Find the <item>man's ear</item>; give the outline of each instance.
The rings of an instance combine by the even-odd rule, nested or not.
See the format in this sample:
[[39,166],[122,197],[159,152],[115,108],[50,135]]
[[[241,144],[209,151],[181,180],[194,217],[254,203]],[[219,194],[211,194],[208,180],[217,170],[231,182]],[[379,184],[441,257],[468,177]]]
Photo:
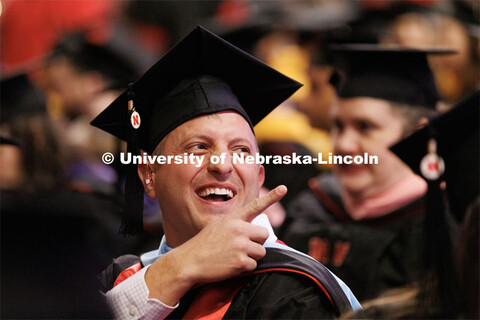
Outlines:
[[415,131],[418,130],[419,130],[428,125],[429,121],[428,118],[424,117],[421,117],[418,121],[415,126]]
[[154,187],[153,178],[153,171],[150,165],[148,164],[139,164],[137,167],[137,171],[140,179],[144,187],[146,193],[151,199],[155,199],[156,197],[156,192]]
[[265,170],[262,164],[261,166],[260,164],[259,169],[259,187],[262,187],[264,183],[265,177]]

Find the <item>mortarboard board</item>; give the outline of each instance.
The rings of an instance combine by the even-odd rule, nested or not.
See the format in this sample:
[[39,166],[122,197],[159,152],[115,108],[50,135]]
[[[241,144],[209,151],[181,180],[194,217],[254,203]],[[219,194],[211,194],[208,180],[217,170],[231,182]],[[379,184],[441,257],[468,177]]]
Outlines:
[[[182,80],[202,75],[209,75],[223,80],[231,88],[226,90],[232,92],[248,115],[252,126],[256,124],[278,105],[290,96],[302,85],[287,77],[201,27],[197,27],[133,84],[131,88],[135,95],[135,108],[145,123],[137,130],[140,137],[139,147],[151,153],[163,137],[180,124],[196,116],[230,109],[242,112],[236,102],[227,100],[222,103],[232,103],[231,107],[219,106],[211,110],[204,110],[200,107],[195,110],[193,115],[186,115],[188,106],[166,105],[158,102],[168,94]],[[126,108],[129,99],[127,90],[121,95],[96,118],[92,121],[93,125],[114,135],[121,139],[126,140],[126,124],[130,122]],[[171,119],[170,121],[155,122],[155,128],[150,128],[149,118],[160,109],[164,109],[163,113]],[[150,136],[158,134],[157,141],[149,142]],[[192,86],[194,81],[189,84],[183,83],[187,87]],[[202,84],[206,84],[203,80],[199,80]],[[198,101],[194,98],[190,103]]]
[[[252,128],[271,111],[300,88],[301,84],[287,77],[200,26],[196,28],[168,52],[164,56],[99,115],[90,123],[128,142],[129,147],[134,144],[149,153],[153,152],[160,141],[171,131],[181,124],[198,116],[228,110],[236,111],[243,116]],[[137,186],[135,190],[129,190],[129,181],[126,185],[126,208],[124,213],[126,219],[122,223],[122,232],[133,234],[141,228],[141,208],[136,207],[132,210],[129,206],[138,204],[143,196],[143,189],[136,174],[136,168],[132,168]],[[140,119],[140,126],[134,130],[130,124],[130,113]],[[127,105],[134,100],[134,113],[128,111]],[[129,193],[134,193],[138,199],[131,199]],[[136,193],[141,187],[141,194]]]
[[427,54],[438,54],[453,53],[453,51],[436,49],[426,50],[413,49],[400,47],[385,47],[369,44],[346,44],[344,45],[333,45],[329,48],[335,55],[335,64],[344,74],[343,84],[337,86],[339,96],[343,98],[349,98],[362,96],[371,97],[414,106],[419,106],[434,109],[439,98],[433,75],[427,60]]
[[[433,291],[424,290],[425,294],[434,296],[438,307],[448,316],[454,315],[461,302],[458,296],[458,281],[453,264],[451,232],[452,219],[449,213],[453,214],[458,220],[462,220],[467,209],[479,195],[479,169],[480,165],[479,152],[480,91],[477,91],[458,103],[449,111],[434,119],[425,127],[394,145],[391,150],[405,162],[414,172],[423,176],[428,184],[426,199],[425,234],[424,273],[422,285],[427,288],[433,285],[437,288]],[[444,193],[440,186],[441,181],[446,181],[447,202],[450,207],[450,211],[445,211],[445,200]]]

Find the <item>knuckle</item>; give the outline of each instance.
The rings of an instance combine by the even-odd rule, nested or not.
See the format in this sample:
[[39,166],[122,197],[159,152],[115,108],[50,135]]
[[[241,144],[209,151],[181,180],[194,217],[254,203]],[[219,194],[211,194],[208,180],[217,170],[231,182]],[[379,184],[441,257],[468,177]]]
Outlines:
[[234,263],[235,267],[239,270],[243,270],[246,262],[245,255],[239,253],[235,255]]
[[251,226],[256,228],[255,229],[254,231],[257,238],[258,237],[259,239],[264,241],[268,239],[269,235],[270,235],[268,230],[266,227],[253,225]]
[[255,212],[258,212],[262,210],[262,204],[261,206],[260,199],[258,198],[256,199],[251,202],[251,207],[250,205],[251,209]]
[[232,221],[231,225],[230,223],[229,232],[234,236],[238,236],[243,234],[244,233],[244,229],[242,225],[239,223],[235,221]]
[[263,257],[266,255],[266,249],[262,246],[260,246],[259,254],[262,258]]
[[246,240],[245,242],[245,239],[239,238],[235,240],[232,247],[235,252],[239,253],[239,257],[243,255],[244,252],[246,252],[248,244]]
[[249,265],[249,262],[247,257],[246,256],[242,256],[239,260],[239,265],[241,269],[247,269]]
[[255,269],[257,264],[255,260],[252,259],[247,256],[242,256],[240,260],[238,265],[241,270],[244,271],[249,271]]

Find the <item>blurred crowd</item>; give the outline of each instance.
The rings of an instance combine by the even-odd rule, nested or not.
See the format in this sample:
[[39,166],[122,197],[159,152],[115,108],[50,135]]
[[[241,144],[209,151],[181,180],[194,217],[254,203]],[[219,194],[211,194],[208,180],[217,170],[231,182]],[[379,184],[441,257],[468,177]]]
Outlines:
[[[163,232],[159,205],[145,196],[144,232],[134,238],[118,235],[125,173],[118,159],[109,165],[102,163],[102,155],[109,151],[116,157],[126,149],[121,141],[90,125],[90,121],[197,24],[204,27],[304,85],[299,91],[254,128],[261,153],[268,155],[312,155],[356,151],[338,146],[339,126],[349,124],[332,121],[332,106],[337,103],[336,89],[344,75],[336,69],[333,45],[357,43],[379,44],[391,48],[397,46],[422,50],[445,49],[454,53],[427,56],[440,98],[435,110],[439,113],[447,112],[459,101],[479,89],[480,73],[480,2],[473,0],[302,0],[264,1],[232,0],[190,1],[87,0],[69,1],[1,0],[0,96],[1,280],[1,318],[94,318],[111,316],[97,293],[96,275],[115,257],[127,253],[138,254],[155,248]],[[400,208],[390,203],[381,210],[362,212],[354,199],[345,196],[346,190],[357,188],[358,180],[345,178],[330,164],[290,165],[266,165],[265,191],[285,183],[289,191],[279,204],[269,208],[267,213],[280,238],[293,247],[311,255],[340,275],[361,301],[374,298],[386,290],[410,283],[409,273],[418,273],[421,264],[407,258],[410,248],[423,245],[420,236],[401,240],[417,242],[395,247],[405,264],[380,266],[396,276],[377,286],[360,277],[362,273],[371,277],[375,266],[367,265],[356,273],[341,264],[333,251],[354,252],[354,238],[359,242],[372,235],[368,245],[407,236],[399,233],[381,238],[391,225],[382,226],[381,218]],[[454,246],[460,238],[471,255],[462,255],[460,273],[470,264],[477,272],[469,277],[474,280],[464,318],[478,318],[478,202],[466,215],[465,210],[452,213],[452,225],[461,226],[465,216],[473,222],[463,227],[477,227],[474,231],[456,231],[452,239]],[[333,218],[317,218],[317,202],[329,201],[324,192],[333,194],[341,204],[339,213],[349,215],[326,232],[314,226],[329,224]],[[378,140],[384,149],[414,131],[417,118],[406,117],[409,126],[394,140]],[[379,170],[373,183],[380,187],[391,172]],[[477,176],[472,185],[462,185],[463,190],[472,189],[474,199],[478,197],[478,180]],[[348,236],[359,231],[351,226],[363,220],[361,236]],[[334,233],[337,239],[331,243],[322,239]],[[364,250],[356,259],[378,252]],[[416,287],[402,296],[415,297]],[[478,175],[478,143],[474,148]],[[379,313],[381,317],[394,317],[398,314]],[[425,194],[426,186],[417,196],[412,203]],[[396,292],[385,295],[387,300],[397,296]],[[404,226],[416,225],[410,217]],[[367,317],[380,317],[368,312]]]

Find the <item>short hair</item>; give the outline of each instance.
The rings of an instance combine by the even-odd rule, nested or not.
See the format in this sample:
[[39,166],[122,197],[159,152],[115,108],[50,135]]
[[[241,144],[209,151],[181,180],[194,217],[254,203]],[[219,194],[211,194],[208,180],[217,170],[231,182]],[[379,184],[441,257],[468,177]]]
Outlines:
[[407,136],[416,130],[416,127],[421,118],[425,118],[429,120],[437,116],[439,112],[435,109],[425,107],[421,106],[414,106],[391,101],[388,102],[393,112],[400,116],[402,122],[402,126],[403,130],[402,136]]
[[160,141],[154,150],[152,154],[155,155],[162,155],[165,147],[165,143],[166,139],[169,135],[171,133],[169,133]]

